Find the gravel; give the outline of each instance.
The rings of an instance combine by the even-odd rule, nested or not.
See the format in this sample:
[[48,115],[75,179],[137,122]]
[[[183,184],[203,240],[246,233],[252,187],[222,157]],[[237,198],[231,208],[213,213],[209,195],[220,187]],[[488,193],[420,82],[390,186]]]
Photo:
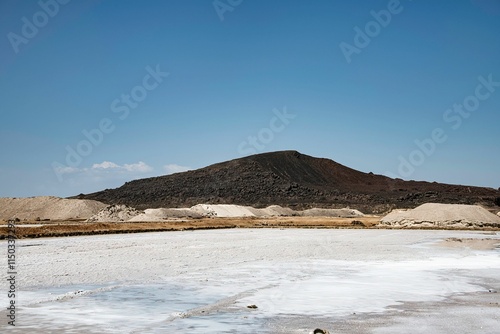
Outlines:
[[130,220],[130,219],[139,215],[143,213],[143,212],[130,207],[125,205],[110,205],[100,211],[85,221],[88,222],[121,222]]

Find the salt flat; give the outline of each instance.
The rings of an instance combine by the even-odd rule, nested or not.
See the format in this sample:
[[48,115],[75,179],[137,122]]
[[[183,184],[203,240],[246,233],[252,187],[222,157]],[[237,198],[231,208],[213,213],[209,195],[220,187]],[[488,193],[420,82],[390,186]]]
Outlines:
[[[317,327],[328,329],[332,333],[477,333],[496,333],[500,319],[500,294],[488,291],[500,291],[500,253],[498,248],[461,246],[456,240],[484,239],[490,246],[495,239],[500,243],[500,233],[484,232],[403,230],[233,229],[227,230],[171,232],[17,240],[19,307],[15,333],[47,332],[64,333],[306,333]],[[0,305],[7,305],[6,294],[1,294]],[[453,247],[445,247],[447,238],[453,238]],[[6,321],[1,321],[0,330],[6,329]],[[247,305],[256,305],[257,309],[249,309]],[[6,319],[3,310],[0,319]]]

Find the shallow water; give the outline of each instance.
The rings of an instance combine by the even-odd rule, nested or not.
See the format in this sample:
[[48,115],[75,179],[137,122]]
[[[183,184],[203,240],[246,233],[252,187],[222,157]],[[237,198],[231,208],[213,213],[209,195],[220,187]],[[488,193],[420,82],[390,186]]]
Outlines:
[[[70,286],[23,292],[23,304],[29,305],[19,309],[17,322],[22,324],[21,332],[98,333],[185,333],[187,329],[195,333],[230,333],[239,328],[258,330],[258,326],[247,308],[231,311],[227,309],[222,313],[207,306],[215,303],[227,296],[221,293],[207,292],[203,286],[195,286],[188,284],[178,285],[166,283],[164,284],[128,285],[94,286]],[[202,314],[206,312],[207,316],[190,315],[190,311],[206,306]]]

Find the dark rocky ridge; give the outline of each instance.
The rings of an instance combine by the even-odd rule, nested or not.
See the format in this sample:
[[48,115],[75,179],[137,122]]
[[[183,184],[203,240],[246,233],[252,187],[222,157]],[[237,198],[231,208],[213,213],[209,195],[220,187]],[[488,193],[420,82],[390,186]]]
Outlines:
[[276,204],[293,208],[326,207],[335,208],[349,206],[365,212],[382,212],[397,207],[414,207],[427,202],[470,204],[480,204],[491,207],[495,206],[495,201],[500,201],[500,191],[490,188],[476,187],[416,181],[405,181],[371,173],[364,173],[347,167],[328,159],[316,158],[293,151],[282,151],[255,155],[212,165],[201,169],[163,176],[129,181],[119,188],[106,190],[76,197],[101,201],[108,204],[126,204],[140,209],[162,207],[186,207],[201,203],[250,205],[260,207]]

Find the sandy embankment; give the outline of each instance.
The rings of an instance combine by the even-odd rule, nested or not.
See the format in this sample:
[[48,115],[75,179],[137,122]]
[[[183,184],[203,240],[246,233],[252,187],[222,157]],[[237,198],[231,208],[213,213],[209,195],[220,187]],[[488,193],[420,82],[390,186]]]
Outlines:
[[275,205],[264,208],[255,208],[247,206],[221,204],[217,205],[209,204],[201,204],[188,208],[164,208],[140,210],[123,205],[115,205],[107,206],[99,202],[83,200],[69,200],[52,197],[36,197],[23,199],[0,199],[4,206],[0,212],[0,219],[4,218],[4,223],[0,225],[0,238],[6,238],[9,232],[5,221],[12,217],[18,218],[15,234],[18,238],[52,236],[84,235],[93,234],[145,232],[158,231],[171,231],[189,229],[204,229],[246,227],[304,227],[308,228],[317,227],[352,227],[356,228],[372,226],[379,222],[373,217],[365,217],[361,212],[351,209],[311,209],[303,211],[295,211],[291,209]]
[[[481,207],[466,205],[425,204],[412,210],[395,210],[382,218],[375,216],[367,216],[355,209],[325,209],[315,208],[299,211],[275,205],[264,208],[255,208],[247,206],[220,204],[199,204],[189,208],[164,208],[140,210],[123,205],[107,206],[99,202],[84,200],[70,200],[52,197],[36,197],[25,199],[0,199],[0,218],[6,219],[13,216],[22,218],[16,225],[16,234],[18,238],[51,236],[56,236],[163,231],[245,227],[292,227],[315,228],[390,228],[471,229],[494,230],[500,229],[500,218]],[[0,223],[0,239],[7,237],[9,231],[6,223]]]
[[22,198],[0,198],[0,220],[7,220],[13,218],[17,218],[22,221],[27,220],[32,221],[38,219],[42,220],[46,219],[55,220],[82,219],[87,219],[107,206],[101,202],[90,200],[66,199],[57,197],[47,196],[40,197]]
[[476,205],[447,204],[431,203],[426,203],[414,209],[408,210],[394,210],[390,213],[381,219],[381,226],[399,227],[406,228],[416,228],[421,227],[426,228],[481,228],[485,227],[492,228],[500,228],[500,217],[499,217],[480,206]]
[[171,208],[147,209],[143,211],[139,211],[133,208],[123,205],[108,206],[88,219],[87,222],[112,222],[119,221],[140,222],[167,221],[182,218],[248,218],[252,217],[256,218],[271,217],[322,217],[351,218],[364,217],[363,213],[357,210],[351,209],[320,209],[314,208],[302,211],[298,211],[276,205],[271,206],[264,208],[256,208],[248,206],[229,204],[199,204],[188,208]]
[[296,211],[289,208],[273,205],[266,208],[255,208],[248,206],[229,204],[200,204],[187,208],[163,208],[140,210],[124,205],[107,205],[100,202],[89,200],[66,199],[48,196],[20,198],[0,198],[0,220],[6,221],[15,218],[20,222],[44,221],[85,220],[89,222],[150,222],[174,220],[180,218],[193,219],[210,217],[227,218],[272,217],[296,216],[349,218],[364,217],[363,213],[353,209],[312,209],[301,211]]

